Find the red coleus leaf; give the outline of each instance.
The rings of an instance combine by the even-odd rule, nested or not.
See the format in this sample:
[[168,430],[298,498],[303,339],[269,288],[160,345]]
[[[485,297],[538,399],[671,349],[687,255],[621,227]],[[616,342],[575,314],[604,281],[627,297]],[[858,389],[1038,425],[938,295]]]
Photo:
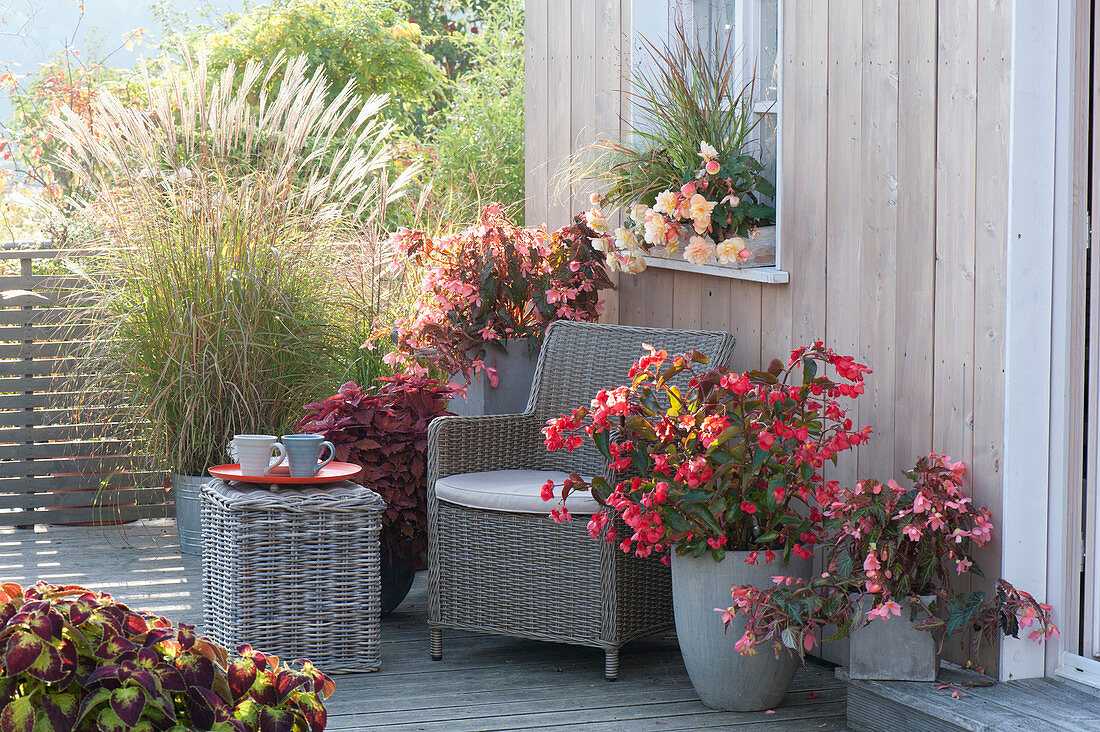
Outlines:
[[231,663],[228,670],[228,681],[231,692],[235,701],[243,698],[251,688],[257,674],[256,665],[250,659],[238,659]]
[[215,666],[208,658],[201,656],[185,655],[177,658],[175,663],[178,670],[188,685],[206,688],[211,688],[215,675]]
[[11,635],[8,641],[4,657],[4,669],[7,675],[13,676],[29,669],[35,662],[46,644],[43,640],[36,635],[28,631],[20,629]]
[[59,682],[66,676],[66,669],[60,651],[52,645],[45,643],[42,648],[41,653],[31,666],[27,669],[27,673],[36,678],[47,683]]
[[124,652],[137,650],[137,646],[122,635],[113,635],[97,647],[93,652],[96,657],[105,660],[112,660],[116,659]]
[[278,674],[276,681],[276,691],[279,704],[284,702],[289,695],[295,690],[310,683],[310,678],[304,674],[292,671],[283,671]]
[[132,727],[137,725],[146,706],[146,693],[144,689],[132,686],[115,689],[112,693],[110,699],[110,707],[123,722]]
[[260,712],[260,732],[293,732],[297,719],[295,714],[289,710],[281,709],[272,709],[264,707]]

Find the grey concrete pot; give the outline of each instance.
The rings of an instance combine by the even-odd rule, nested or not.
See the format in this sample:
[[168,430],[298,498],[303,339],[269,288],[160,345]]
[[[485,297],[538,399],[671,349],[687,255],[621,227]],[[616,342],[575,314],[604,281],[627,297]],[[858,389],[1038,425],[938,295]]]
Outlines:
[[792,565],[785,567],[779,562],[750,564],[744,562],[748,552],[727,552],[722,562],[715,562],[708,553],[699,558],[677,556],[672,552],[672,582],[675,622],[678,641],[689,676],[703,703],[710,708],[735,711],[754,711],[772,708],[783,700],[799,663],[798,654],[781,652],[778,659],[770,646],[761,646],[755,656],[742,655],[733,647],[744,631],[744,617],[736,617],[727,632],[716,609],[731,605],[730,590],[734,584],[749,584],[760,587],[772,587],[771,576],[782,575],[810,578],[812,562],[792,557]]
[[488,345],[483,360],[487,365],[497,369],[498,385],[493,387],[483,372],[475,374],[465,397],[456,397],[451,400],[449,410],[456,414],[468,416],[492,414],[509,414],[523,412],[527,405],[539,353],[537,349],[531,354],[530,339],[510,339],[505,342],[506,352]]
[[187,554],[202,555],[202,537],[200,511],[202,486],[208,479],[204,476],[173,474],[171,477],[180,551]]
[[[939,659],[934,636],[929,632],[916,629],[910,618],[910,606],[903,602],[901,616],[892,616],[887,620],[875,620],[850,634],[849,676],[853,679],[893,680],[901,681],[935,681],[939,665]],[[864,597],[861,601],[860,610],[864,618],[873,605],[870,597]],[[931,596],[922,598],[926,604],[932,600]]]

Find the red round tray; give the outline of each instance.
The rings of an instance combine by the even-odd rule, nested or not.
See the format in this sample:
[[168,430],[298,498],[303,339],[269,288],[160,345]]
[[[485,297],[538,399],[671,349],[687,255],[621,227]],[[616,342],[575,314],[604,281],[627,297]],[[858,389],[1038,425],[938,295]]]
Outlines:
[[351,479],[360,473],[360,467],[353,464],[333,461],[319,470],[315,476],[309,477],[290,477],[288,465],[278,465],[264,476],[247,476],[241,473],[240,464],[229,464],[209,468],[209,473],[214,477],[227,481],[246,482],[260,484],[293,485],[310,485],[331,483]]

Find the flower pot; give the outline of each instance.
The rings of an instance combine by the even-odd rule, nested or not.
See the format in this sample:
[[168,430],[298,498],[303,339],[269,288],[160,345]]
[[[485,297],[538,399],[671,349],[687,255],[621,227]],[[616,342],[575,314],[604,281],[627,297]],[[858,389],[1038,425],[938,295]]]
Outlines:
[[385,616],[398,607],[408,594],[414,581],[418,557],[409,546],[391,547],[385,544],[381,547],[381,565],[380,570],[381,592],[381,615]]
[[493,414],[510,414],[523,412],[527,404],[539,353],[537,349],[531,352],[529,338],[519,339],[510,339],[504,342],[505,352],[490,344],[485,345],[486,352],[482,359],[487,366],[497,368],[498,385],[493,387],[484,371],[474,374],[464,397],[458,396],[451,400],[449,410],[455,414],[467,416]]
[[812,567],[810,561],[792,557],[791,565],[784,567],[780,562],[745,564],[748,552],[728,551],[719,563],[708,554],[698,557],[672,555],[672,582],[675,622],[678,641],[689,676],[703,703],[710,708],[734,711],[756,711],[773,707],[782,702],[799,663],[799,657],[795,652],[781,651],[777,657],[770,645],[761,645],[754,656],[742,655],[733,647],[744,631],[744,617],[737,616],[727,631],[716,609],[730,606],[730,588],[736,584],[748,584],[760,587],[772,587],[771,576],[782,575],[809,578]]
[[[931,632],[915,629],[915,621],[910,620],[910,606],[903,602],[900,616],[890,616],[888,620],[876,619],[865,626],[852,631],[850,637],[849,676],[853,679],[894,680],[901,681],[936,681],[939,661],[935,639]],[[874,604],[871,597],[863,597],[860,607],[863,619]],[[934,598],[928,596],[921,599],[927,604]]]
[[190,475],[172,474],[172,486],[180,548],[181,553],[198,555],[202,554],[202,539],[200,509],[201,488],[208,478],[202,475]]

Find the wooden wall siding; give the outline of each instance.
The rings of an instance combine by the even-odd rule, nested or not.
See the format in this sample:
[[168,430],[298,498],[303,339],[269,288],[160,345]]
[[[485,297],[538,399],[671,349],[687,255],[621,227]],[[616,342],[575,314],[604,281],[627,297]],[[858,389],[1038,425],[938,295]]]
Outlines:
[[[0,275],[0,501],[0,526],[119,520],[172,515],[172,502],[162,487],[163,475],[136,470],[144,462],[130,454],[130,445],[121,434],[105,440],[108,431],[104,416],[81,404],[79,353],[89,326],[73,325],[80,310],[65,289],[74,287],[63,277],[34,274],[33,262],[56,256],[50,251],[0,250],[0,262],[18,264],[20,275]],[[114,489],[95,493],[102,484]]]
[[[616,311],[619,323],[727,328],[737,336],[735,367],[757,367],[811,339],[822,339],[840,351],[854,353],[874,370],[857,416],[876,430],[874,440],[836,470],[841,479],[895,476],[919,455],[934,449],[967,462],[975,501],[1000,513],[1004,359],[1005,270],[1011,1],[943,2],[923,0],[787,0],[784,9],[781,207],[782,263],[790,273],[790,285],[768,285],[655,269],[638,276],[621,276]],[[549,127],[536,112],[535,127],[528,125],[528,221],[560,224],[565,211],[546,202],[541,189],[542,136]],[[555,63],[554,53],[529,55],[533,72],[592,94],[577,78],[587,71]],[[546,38],[553,44],[568,16],[555,0],[527,0],[529,16],[553,4]],[[552,135],[546,145],[564,155],[595,138],[573,129],[570,141]],[[992,545],[982,553],[987,577],[998,577],[999,546]],[[591,97],[573,94],[570,105],[591,106]],[[549,105],[567,110],[561,97],[551,96]],[[536,64],[543,56],[551,59],[544,70]],[[630,32],[624,11],[621,34]],[[529,49],[546,41],[529,38]]]

